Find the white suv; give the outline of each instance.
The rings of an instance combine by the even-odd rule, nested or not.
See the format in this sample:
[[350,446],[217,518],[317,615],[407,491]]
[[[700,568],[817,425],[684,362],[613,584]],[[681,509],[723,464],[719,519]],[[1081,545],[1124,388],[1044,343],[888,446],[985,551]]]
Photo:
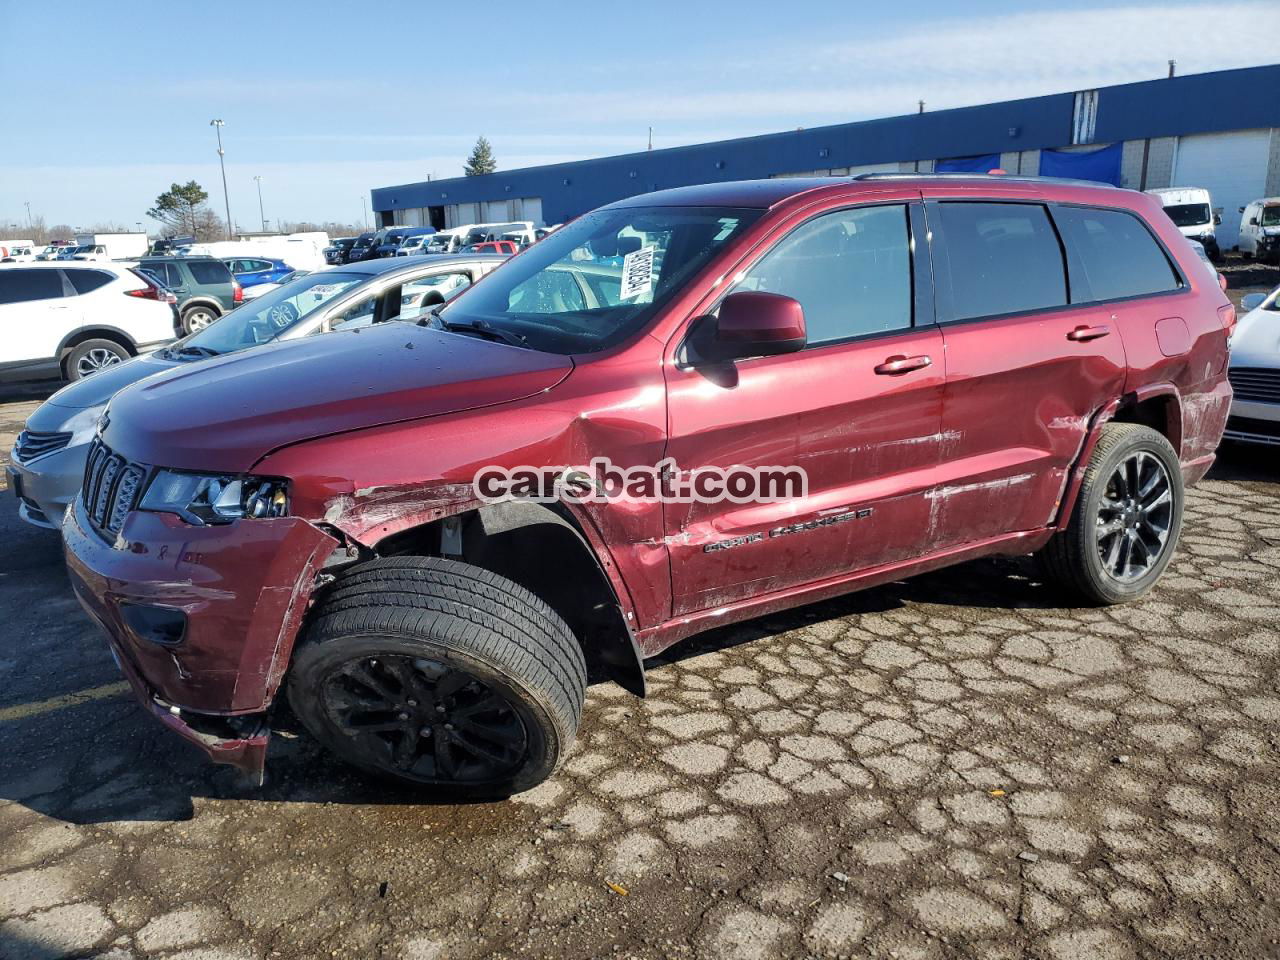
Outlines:
[[126,263],[81,263],[64,261],[55,263],[7,264],[0,266],[0,380],[39,379],[57,375],[75,381],[174,339],[176,318],[173,294]]

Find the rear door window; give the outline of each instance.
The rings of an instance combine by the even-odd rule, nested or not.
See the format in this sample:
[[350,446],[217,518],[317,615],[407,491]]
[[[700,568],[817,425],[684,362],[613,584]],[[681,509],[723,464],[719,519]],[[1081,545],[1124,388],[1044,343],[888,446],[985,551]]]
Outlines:
[[0,303],[17,303],[62,298],[63,288],[61,272],[55,269],[7,269],[0,270]]
[[1073,300],[1103,301],[1156,294],[1179,289],[1183,283],[1163,250],[1147,228],[1136,216],[1122,211],[1089,208],[1059,207],[1054,209],[1054,217],[1068,245],[1076,255],[1083,275],[1078,281],[1073,276]]
[[110,274],[96,270],[69,270],[66,273],[73,287],[78,295],[85,294],[108,284],[113,278]]
[[949,296],[949,308],[943,310],[944,319],[954,321],[1014,314],[1067,305],[1067,280],[1062,246],[1044,205],[1023,203],[943,202],[935,204],[930,213],[939,220],[943,256],[939,258],[948,268],[940,292]]
[[214,261],[189,261],[187,266],[196,282],[205,285],[214,285],[222,283],[230,283],[232,278],[225,264]]
[[165,262],[150,261],[141,263],[140,268],[150,273],[164,285],[172,289],[176,289],[185,285],[179,270],[174,264]]

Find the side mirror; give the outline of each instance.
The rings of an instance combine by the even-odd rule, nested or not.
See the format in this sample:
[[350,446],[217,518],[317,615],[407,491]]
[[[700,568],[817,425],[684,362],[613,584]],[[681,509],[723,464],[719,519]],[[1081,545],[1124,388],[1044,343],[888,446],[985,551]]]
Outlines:
[[717,359],[728,360],[785,354],[801,350],[807,343],[806,325],[801,304],[793,298],[771,293],[754,291],[740,291],[729,295],[721,302],[714,338],[714,353]]
[[1241,300],[1241,311],[1246,313],[1256,309],[1264,302],[1268,294],[1262,293],[1252,293],[1244,296]]
[[1213,217],[1213,221],[1215,225],[1220,225],[1222,222],[1221,213],[1215,213]]
[[1256,216],[1249,219],[1249,224],[1253,226],[1257,226],[1260,222]]

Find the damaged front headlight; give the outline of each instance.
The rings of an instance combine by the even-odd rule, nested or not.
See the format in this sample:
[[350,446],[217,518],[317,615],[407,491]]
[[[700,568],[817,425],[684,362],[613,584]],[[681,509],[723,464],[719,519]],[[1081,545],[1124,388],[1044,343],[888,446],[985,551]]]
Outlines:
[[203,475],[161,469],[155,474],[142,498],[139,510],[175,513],[192,523],[201,524],[227,523],[240,518],[266,518],[286,516],[288,508],[287,483],[281,479],[245,476]]

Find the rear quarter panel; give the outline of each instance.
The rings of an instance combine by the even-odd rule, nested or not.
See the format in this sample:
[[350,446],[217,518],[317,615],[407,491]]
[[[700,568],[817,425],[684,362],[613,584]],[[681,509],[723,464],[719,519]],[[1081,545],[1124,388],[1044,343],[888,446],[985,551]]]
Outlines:
[[1140,400],[1166,395],[1176,400],[1176,423],[1170,424],[1170,438],[1178,451],[1187,479],[1194,482],[1208,468],[1223,433],[1232,395],[1226,377],[1228,360],[1227,333],[1218,310],[1231,303],[1154,198],[1133,194],[1133,208],[1154,231],[1176,262],[1188,285],[1181,293],[1113,305],[1130,366],[1124,391]]

